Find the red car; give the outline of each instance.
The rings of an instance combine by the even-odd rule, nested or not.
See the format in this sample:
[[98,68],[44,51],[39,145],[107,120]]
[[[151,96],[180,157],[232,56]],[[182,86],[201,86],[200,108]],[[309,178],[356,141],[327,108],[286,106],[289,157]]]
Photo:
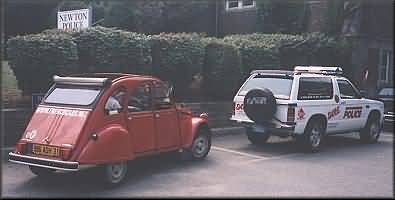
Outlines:
[[193,117],[189,109],[175,104],[172,89],[164,82],[154,77],[128,74],[106,73],[96,73],[92,74],[84,74],[65,77],[54,76],[54,84],[47,93],[42,101],[33,114],[27,127],[21,138],[16,145],[15,151],[9,154],[9,161],[27,165],[33,173],[39,176],[47,176],[58,170],[69,171],[76,171],[87,166],[98,166],[106,182],[112,184],[120,183],[126,175],[127,169],[127,161],[140,157],[171,151],[179,151],[185,156],[197,160],[205,158],[210,150],[211,146],[211,133],[209,128],[207,115],[203,113],[198,117]]

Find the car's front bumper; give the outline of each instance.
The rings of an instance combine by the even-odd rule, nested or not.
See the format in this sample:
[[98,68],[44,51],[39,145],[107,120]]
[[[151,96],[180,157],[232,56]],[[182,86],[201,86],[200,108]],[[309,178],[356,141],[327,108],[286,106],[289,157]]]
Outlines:
[[393,123],[395,120],[395,113],[393,112],[388,112],[384,113],[384,122],[387,123]]
[[10,152],[9,155],[9,161],[12,162],[20,164],[35,166],[46,168],[67,171],[78,171],[79,169],[79,163],[77,162],[63,161],[51,159],[41,158],[25,155],[18,154],[16,153]]

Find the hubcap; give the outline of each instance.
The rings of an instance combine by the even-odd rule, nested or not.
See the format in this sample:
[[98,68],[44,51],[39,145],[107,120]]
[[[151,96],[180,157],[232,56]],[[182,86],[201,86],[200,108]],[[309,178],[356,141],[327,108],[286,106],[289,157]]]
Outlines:
[[112,183],[116,183],[121,181],[124,176],[126,172],[126,164],[124,163],[115,163],[117,164],[112,164],[108,166],[108,169],[110,177]]
[[195,139],[193,147],[193,152],[196,157],[199,157],[204,155],[206,150],[207,150],[208,146],[208,142],[206,138],[207,137],[201,136],[197,136],[199,137]]
[[318,127],[314,127],[311,132],[310,138],[311,144],[314,147],[318,147],[320,143],[321,137],[321,133]]

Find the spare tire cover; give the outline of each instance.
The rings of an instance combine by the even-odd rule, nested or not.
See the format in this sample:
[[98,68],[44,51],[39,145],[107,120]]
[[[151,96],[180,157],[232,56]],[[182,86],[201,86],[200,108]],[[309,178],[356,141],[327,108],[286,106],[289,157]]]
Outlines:
[[275,98],[273,94],[269,89],[265,88],[257,88],[250,90],[246,95],[244,99],[244,111],[249,118],[253,121],[257,123],[263,123],[271,119],[276,111],[276,102]]

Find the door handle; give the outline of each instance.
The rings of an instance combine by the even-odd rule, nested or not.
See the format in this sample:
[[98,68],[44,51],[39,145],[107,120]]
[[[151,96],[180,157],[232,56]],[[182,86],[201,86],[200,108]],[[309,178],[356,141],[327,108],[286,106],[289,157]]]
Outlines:
[[156,118],[159,118],[160,116],[157,112],[155,115]]

